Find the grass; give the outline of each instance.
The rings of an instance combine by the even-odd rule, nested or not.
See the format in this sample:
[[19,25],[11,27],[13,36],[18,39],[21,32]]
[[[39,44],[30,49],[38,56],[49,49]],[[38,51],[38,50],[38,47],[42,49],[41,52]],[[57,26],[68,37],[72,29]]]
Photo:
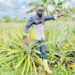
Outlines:
[[[49,75],[75,75],[75,21],[70,19],[63,19],[65,20],[59,19],[61,20],[53,21],[49,21],[45,23],[45,30],[44,28],[45,33],[45,37],[47,42],[48,42],[50,43],[46,45],[47,49],[46,47],[48,62],[50,67],[53,71],[53,73]],[[5,44],[8,48],[10,44],[14,47],[16,45],[14,45],[10,43],[9,45],[5,38],[9,38],[14,40],[15,43],[16,40],[20,42],[17,43],[20,43],[22,38],[24,34],[24,28],[26,23],[0,23],[0,47],[4,47]],[[21,65],[18,69],[14,70],[11,70],[13,69],[9,66],[11,65],[9,65],[5,67],[0,69],[0,75],[21,75],[22,71],[22,67]],[[38,67],[37,66],[38,74],[41,73],[44,75],[44,71],[42,67],[42,66]],[[33,32],[31,27],[29,31],[30,37],[30,38],[33,42],[34,39],[32,35],[33,35]],[[0,58],[2,56],[1,52],[0,54]],[[3,68],[3,71],[1,71],[2,70]],[[18,33],[18,37],[17,35]],[[34,73],[33,75],[35,75]]]

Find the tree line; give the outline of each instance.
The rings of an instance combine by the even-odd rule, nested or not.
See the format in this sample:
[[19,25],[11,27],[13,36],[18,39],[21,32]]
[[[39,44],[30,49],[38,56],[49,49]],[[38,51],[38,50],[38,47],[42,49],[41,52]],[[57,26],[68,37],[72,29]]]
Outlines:
[[5,23],[12,22],[25,22],[27,19],[24,17],[23,19],[19,19],[17,16],[13,18],[11,18],[8,16],[2,16],[4,17],[0,18],[0,22],[7,22]]

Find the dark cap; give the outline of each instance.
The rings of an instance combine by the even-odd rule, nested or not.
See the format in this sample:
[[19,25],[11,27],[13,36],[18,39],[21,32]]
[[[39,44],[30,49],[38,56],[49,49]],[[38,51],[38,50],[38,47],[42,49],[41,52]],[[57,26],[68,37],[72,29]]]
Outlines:
[[41,10],[43,10],[43,7],[39,6],[40,7],[37,7],[36,11]]

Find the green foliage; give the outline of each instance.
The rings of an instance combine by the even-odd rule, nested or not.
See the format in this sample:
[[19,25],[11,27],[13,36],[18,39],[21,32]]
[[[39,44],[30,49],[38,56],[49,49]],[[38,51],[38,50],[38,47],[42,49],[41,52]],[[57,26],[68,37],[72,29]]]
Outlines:
[[14,22],[18,22],[19,21],[17,16],[11,20]]
[[[28,46],[26,46],[23,42],[22,38],[24,35],[24,25],[26,24],[22,23],[0,23],[0,75],[4,75],[4,74],[8,75],[12,74],[10,75],[38,75],[38,74],[42,75],[43,72],[44,74],[43,64],[42,62],[36,54],[37,53],[41,53],[36,50],[36,47],[38,47],[41,45],[35,46],[34,42],[33,42]],[[63,20],[61,19],[58,21],[59,20],[55,21],[51,21],[45,24],[45,37],[47,42],[42,44],[46,44],[46,48],[48,61],[50,68],[51,70],[52,68],[53,72],[51,75],[75,75],[75,22],[70,19],[65,19]],[[30,29],[29,33],[31,33],[32,29]],[[33,36],[32,33],[31,35]]]
[[6,16],[3,17],[3,18],[6,23],[11,21],[10,17]]
[[0,18],[0,22],[5,22],[6,23],[10,22],[10,23],[12,22],[15,23],[13,22],[18,23],[23,23],[27,21],[26,17],[23,18],[25,19],[19,19],[17,16],[13,18],[7,16],[3,16],[3,18]]
[[0,17],[0,22],[2,22],[2,19]]
[[[33,8],[27,11],[27,14],[31,13],[36,10],[37,7],[42,6],[47,14],[48,15],[52,15],[57,13],[58,12],[59,13],[63,11],[64,12],[65,12],[64,8],[61,6],[69,0],[58,0],[57,5],[55,1],[56,0],[41,0],[41,2],[31,2],[27,5],[34,7]],[[48,10],[47,11],[48,5],[51,5],[56,9],[52,12]],[[71,8],[69,8],[65,11],[67,11]]]
[[72,13],[75,13],[75,8],[74,6],[71,10]]
[[32,6],[34,7],[26,12],[26,13],[30,13],[34,11],[35,11],[38,6],[42,6],[47,13],[46,8],[47,10],[47,0],[42,0],[42,3],[38,2],[31,2],[27,5]]
[[46,0],[42,0],[43,3],[46,3],[48,1]]
[[14,32],[12,31],[11,33],[9,31],[3,32],[3,38],[2,36],[3,41],[2,46],[0,48],[0,64],[1,68],[0,71],[6,66],[11,65],[12,63],[13,67],[11,68],[15,69],[19,69],[17,68],[22,67],[22,73],[21,71],[22,75],[32,75],[32,74],[34,70],[35,75],[37,75],[37,72],[35,63],[37,63],[39,66],[39,64],[43,66],[44,65],[42,61],[43,60],[39,60],[41,59],[36,55],[36,53],[40,53],[40,52],[36,50],[36,44],[34,43],[32,43],[28,46],[27,47],[24,43],[23,45],[22,37],[24,36],[24,32],[20,31],[21,32]]

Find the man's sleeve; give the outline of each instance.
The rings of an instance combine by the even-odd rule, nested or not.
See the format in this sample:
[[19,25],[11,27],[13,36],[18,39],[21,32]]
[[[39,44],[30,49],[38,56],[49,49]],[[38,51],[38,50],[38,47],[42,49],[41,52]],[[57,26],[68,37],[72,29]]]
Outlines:
[[25,27],[25,34],[28,34],[28,31],[31,26],[33,23],[33,18],[31,16],[28,22]]
[[50,20],[56,20],[57,19],[56,15],[52,16],[44,16],[44,19],[45,21]]

